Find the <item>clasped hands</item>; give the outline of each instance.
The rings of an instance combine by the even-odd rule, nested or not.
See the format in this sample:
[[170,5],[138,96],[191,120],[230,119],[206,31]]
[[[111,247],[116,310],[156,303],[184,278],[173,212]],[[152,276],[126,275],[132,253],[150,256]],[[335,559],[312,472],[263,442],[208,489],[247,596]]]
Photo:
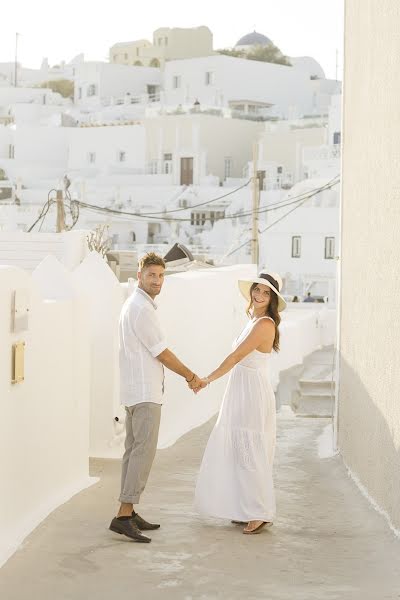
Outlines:
[[188,384],[188,387],[196,394],[202,389],[204,389],[209,383],[208,379],[206,378],[202,378],[198,376],[194,373],[192,379],[188,380],[186,380]]

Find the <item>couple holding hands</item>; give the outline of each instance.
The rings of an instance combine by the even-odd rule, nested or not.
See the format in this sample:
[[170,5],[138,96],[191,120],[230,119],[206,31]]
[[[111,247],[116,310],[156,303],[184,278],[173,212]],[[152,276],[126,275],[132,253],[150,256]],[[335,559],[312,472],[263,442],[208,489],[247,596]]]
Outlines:
[[244,525],[243,534],[254,534],[271,525],[275,514],[275,499],[272,473],[276,434],[276,420],[275,399],[268,372],[268,363],[272,350],[279,351],[279,334],[280,312],[287,306],[280,292],[283,283],[277,274],[263,272],[252,280],[239,280],[239,289],[247,301],[248,324],[234,341],[232,351],[215,370],[206,377],[200,378],[187,367],[169,350],[156,313],[157,306],[153,299],[161,292],[164,279],[165,263],[161,256],[149,252],[139,263],[138,286],[122,307],[119,328],[120,352],[120,394],[126,413],[125,451],[122,462],[120,505],[117,516],[112,519],[109,529],[139,542],[149,543],[152,539],[141,532],[158,529],[161,525],[147,522],[135,510],[146,484],[156,452],[164,387],[164,366],[185,378],[190,388],[196,393],[230,371],[230,375],[217,421],[207,443],[197,481],[195,495],[195,507],[201,515],[231,520],[235,524]]

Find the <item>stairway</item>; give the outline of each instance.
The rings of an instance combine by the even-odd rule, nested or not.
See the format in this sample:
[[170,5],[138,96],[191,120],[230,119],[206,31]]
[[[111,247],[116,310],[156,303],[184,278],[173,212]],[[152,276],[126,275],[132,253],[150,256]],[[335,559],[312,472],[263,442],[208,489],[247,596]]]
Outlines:
[[291,402],[291,407],[297,416],[308,417],[332,417],[334,412],[335,390],[335,382],[333,379],[333,355],[334,351],[333,347],[327,347],[315,352],[304,360],[302,373],[299,376],[296,388],[292,391]]

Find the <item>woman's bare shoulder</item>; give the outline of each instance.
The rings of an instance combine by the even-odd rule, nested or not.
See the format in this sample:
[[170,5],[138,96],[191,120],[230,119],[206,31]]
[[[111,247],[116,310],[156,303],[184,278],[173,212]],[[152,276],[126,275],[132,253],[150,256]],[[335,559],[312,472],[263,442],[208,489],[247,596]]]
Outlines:
[[275,323],[272,318],[260,318],[255,321],[253,327],[251,328],[255,331],[260,332],[270,332],[275,331]]
[[254,322],[254,326],[261,327],[271,327],[271,326],[275,327],[275,323],[272,317],[266,316],[264,317],[260,317]]

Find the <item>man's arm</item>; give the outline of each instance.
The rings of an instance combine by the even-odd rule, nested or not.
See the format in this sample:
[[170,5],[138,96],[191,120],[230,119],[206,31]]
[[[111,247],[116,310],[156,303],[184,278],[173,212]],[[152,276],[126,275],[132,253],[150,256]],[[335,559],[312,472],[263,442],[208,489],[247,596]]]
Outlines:
[[166,349],[157,356],[157,359],[167,368],[181,376],[185,378],[191,389],[197,387],[199,382],[199,378],[187,367],[178,359],[176,355],[171,352],[167,347]]

